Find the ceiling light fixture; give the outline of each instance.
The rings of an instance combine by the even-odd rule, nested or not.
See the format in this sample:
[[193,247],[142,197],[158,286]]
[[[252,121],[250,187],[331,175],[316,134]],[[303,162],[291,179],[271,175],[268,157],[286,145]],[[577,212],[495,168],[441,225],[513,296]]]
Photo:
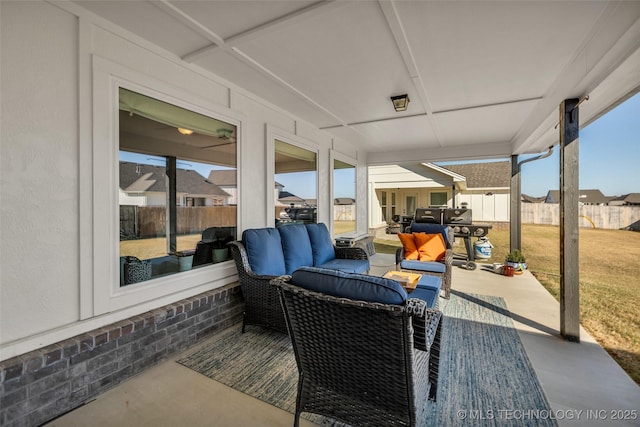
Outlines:
[[406,111],[408,107],[410,100],[407,94],[403,94],[405,95],[393,96],[391,98],[395,111],[397,112]]
[[185,135],[189,135],[193,134],[194,131],[189,129],[183,128],[178,127],[177,129],[180,134]]
[[223,128],[219,128],[221,129],[217,129],[218,138],[223,139],[228,139],[232,136],[233,132],[234,131],[229,129]]

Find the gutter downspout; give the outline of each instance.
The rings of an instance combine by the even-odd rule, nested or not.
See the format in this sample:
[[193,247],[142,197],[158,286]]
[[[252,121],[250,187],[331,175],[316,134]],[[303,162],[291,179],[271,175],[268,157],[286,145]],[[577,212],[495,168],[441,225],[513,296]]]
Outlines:
[[549,146],[548,151],[537,156],[526,159],[518,163],[518,155],[511,155],[511,171],[510,194],[511,203],[510,204],[510,251],[521,248],[521,168],[523,164],[549,157],[553,152],[553,146]]

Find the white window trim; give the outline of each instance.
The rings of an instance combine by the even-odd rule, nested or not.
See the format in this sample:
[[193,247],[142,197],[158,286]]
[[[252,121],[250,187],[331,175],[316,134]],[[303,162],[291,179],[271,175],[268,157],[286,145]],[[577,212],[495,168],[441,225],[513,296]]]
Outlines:
[[[81,314],[84,319],[136,306],[142,310],[149,309],[219,287],[237,280],[237,272],[233,263],[229,261],[147,281],[124,287],[120,287],[119,259],[118,170],[119,135],[118,112],[118,90],[120,86],[190,110],[216,118],[237,126],[238,142],[237,158],[238,172],[241,167],[240,157],[242,136],[242,121],[238,114],[226,108],[213,104],[177,87],[93,54],[93,80],[92,197],[92,245],[93,251],[92,256],[85,256],[84,261],[90,261],[92,266],[92,282],[81,284],[85,295],[92,295],[91,299],[81,297]],[[237,222],[240,231],[241,209],[238,205]]]
[[266,203],[266,213],[265,217],[267,222],[266,227],[275,227],[275,211],[274,188],[276,179],[275,174],[275,141],[276,139],[284,142],[310,151],[316,154],[316,194],[318,218],[323,203],[320,199],[319,185],[320,179],[320,153],[317,146],[301,137],[266,123],[266,139],[265,143],[266,147],[266,189],[267,194]]
[[358,217],[357,213],[358,199],[358,174],[357,159],[348,156],[342,153],[332,149],[329,149],[329,169],[330,171],[329,176],[330,198],[331,203],[330,210],[331,208],[330,217],[330,228],[332,235],[334,228],[334,201],[335,197],[334,190],[334,172],[335,160],[350,164],[354,167],[354,192],[355,190],[354,198],[356,202],[355,223],[355,230],[347,235],[352,235],[357,236],[358,232]]

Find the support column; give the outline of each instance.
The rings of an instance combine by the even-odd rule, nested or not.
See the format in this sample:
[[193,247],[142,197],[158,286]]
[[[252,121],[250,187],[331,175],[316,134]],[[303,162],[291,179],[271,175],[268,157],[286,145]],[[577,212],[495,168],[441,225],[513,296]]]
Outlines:
[[518,155],[511,155],[511,169],[510,192],[510,251],[517,249],[521,249],[521,183],[520,167],[518,163]]
[[560,131],[559,141],[560,153],[560,296],[560,333],[566,340],[580,342],[579,266],[579,133],[579,114],[578,99],[567,99],[562,102],[559,109],[560,123],[559,127]]
[[166,192],[167,196],[166,205],[166,228],[167,250],[167,254],[175,254],[177,247],[177,200],[176,179],[177,171],[176,173],[177,164],[176,157],[168,156],[166,158]]

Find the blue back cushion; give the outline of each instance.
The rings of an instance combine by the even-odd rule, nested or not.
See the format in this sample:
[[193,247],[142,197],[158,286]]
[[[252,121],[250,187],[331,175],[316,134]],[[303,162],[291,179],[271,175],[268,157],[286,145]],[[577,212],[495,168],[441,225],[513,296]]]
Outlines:
[[280,236],[279,232],[274,228],[263,228],[261,229],[248,229],[243,232],[243,243],[247,252],[249,264],[253,272],[258,275],[264,275],[277,276],[286,274],[285,264]]
[[304,224],[291,224],[289,225],[277,228],[280,234],[284,256],[286,274],[291,275],[297,269],[302,266],[313,266],[313,257],[311,244],[307,230]]
[[438,225],[440,224],[423,223],[419,223],[413,222],[410,227],[411,232],[423,232],[427,234],[434,234],[441,233],[444,239],[445,244],[447,248],[450,248],[449,240],[448,235],[448,226]]
[[292,274],[292,283],[306,289],[338,297],[377,303],[403,305],[407,298],[407,293],[398,282],[380,277],[324,269],[313,267],[301,267]]
[[312,248],[313,258],[313,266],[319,266],[335,258],[335,252],[332,241],[327,228],[325,224],[321,223],[317,224],[307,224],[306,226],[309,236]]

